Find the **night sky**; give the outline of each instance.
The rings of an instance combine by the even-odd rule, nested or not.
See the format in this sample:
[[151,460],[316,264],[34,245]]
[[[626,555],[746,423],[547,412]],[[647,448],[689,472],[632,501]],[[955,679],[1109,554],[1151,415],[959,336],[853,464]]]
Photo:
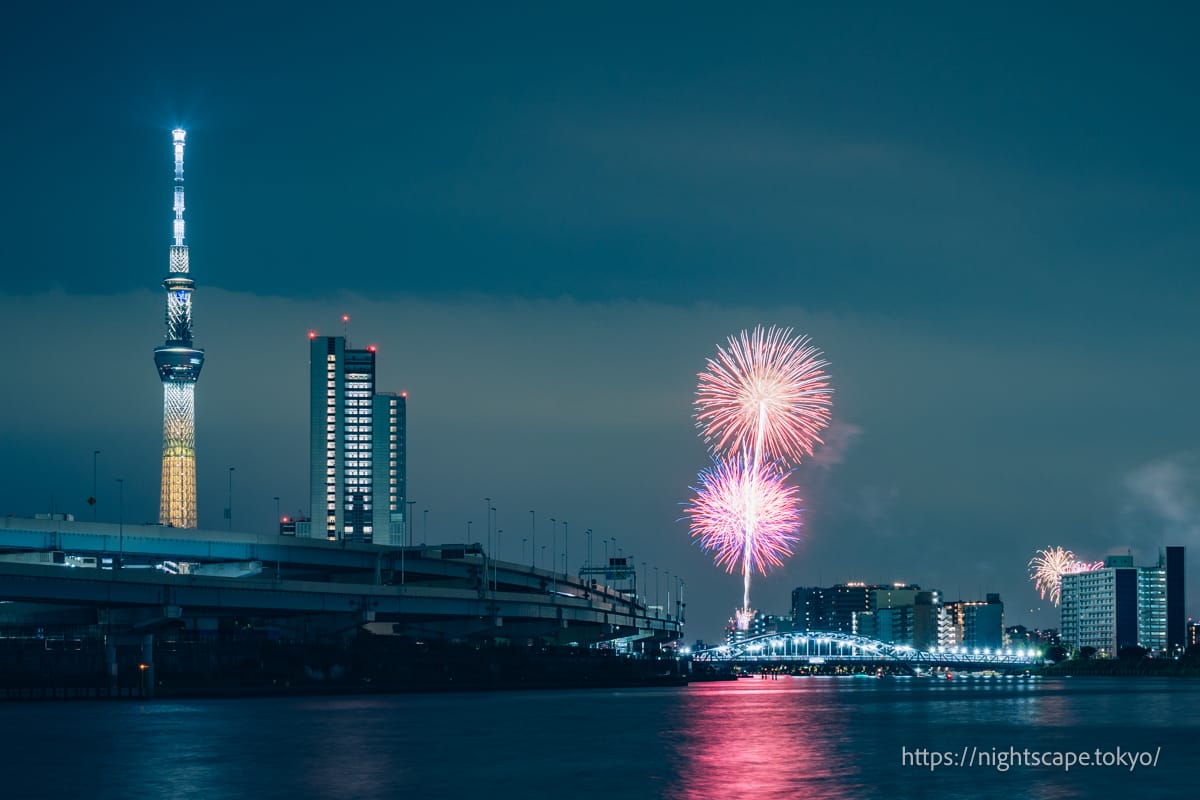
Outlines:
[[753,585],[756,607],[787,614],[792,587],[849,580],[916,582],[957,599],[1001,592],[1008,624],[1058,625],[1026,580],[1034,549],[1061,544],[1090,559],[1128,551],[1150,564],[1163,544],[1188,545],[1188,615],[1200,614],[1200,263],[1200,165],[1195,8],[1162,4],[1123,10],[906,6],[824,12],[763,4],[753,13],[725,4],[398,5],[386,11],[300,4],[29,4],[2,12],[0,50],[3,85],[0,314],[5,381],[0,396],[0,514],[70,511],[87,520],[94,448],[99,455],[99,518],[117,519],[117,477],[125,478],[125,521],[156,518],[162,394],[151,351],[161,341],[172,197],[171,128],[187,128],[186,182],[197,345],[208,351],[197,394],[200,525],[222,528],[231,465],[235,528],[270,531],[278,495],[285,513],[306,506],[308,330],[340,335],[342,313],[351,314],[351,343],[379,346],[380,389],[409,391],[409,491],[431,542],[481,538],[486,495],[497,505],[504,557],[517,561],[535,508],[538,546],[549,543],[548,519],[569,520],[572,567],[581,559],[588,527],[635,557],[687,581],[689,637],[716,637],[742,590],[690,542],[681,509],[707,458],[690,416],[696,374],[727,335],[761,322],[808,332],[832,363],[835,422],[818,457],[795,473],[806,505],[805,540],[787,566]]

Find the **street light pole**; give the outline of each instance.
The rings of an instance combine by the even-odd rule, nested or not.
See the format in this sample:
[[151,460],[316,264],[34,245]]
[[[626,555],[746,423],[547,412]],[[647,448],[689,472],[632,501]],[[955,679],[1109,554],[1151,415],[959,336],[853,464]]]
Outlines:
[[531,532],[530,537],[531,547],[530,551],[531,557],[531,567],[535,566],[536,562],[536,519],[535,510],[530,510],[531,520]]
[[496,570],[495,564],[499,556],[499,550],[498,513],[496,508],[493,505],[489,510],[489,514],[494,520],[494,524],[491,528],[496,531],[495,538],[495,544],[494,551],[489,550],[489,556],[493,566],[493,591],[495,590]]
[[429,509],[425,509],[423,512],[423,540],[422,545],[427,544],[427,536],[428,528],[427,526]]
[[280,497],[275,495],[274,499],[276,506],[275,527],[274,532],[278,534],[278,524],[282,521],[280,507]]
[[569,578],[568,572],[569,552],[569,530],[567,521],[564,520],[564,581]]
[[228,530],[232,531],[232,510],[232,486],[233,472],[235,471],[235,467],[231,466],[228,469],[229,474],[228,491],[228,507],[227,511],[228,521]]
[[587,552],[586,565],[590,570],[591,566],[592,540],[592,529],[586,529],[587,543]]
[[413,508],[416,503],[410,500],[406,502],[408,509],[408,546],[412,547],[413,531],[413,527],[414,527],[412,515],[413,515]]
[[93,521],[97,521],[97,508],[98,504],[97,483],[97,458],[101,451],[97,449],[93,451],[93,490],[91,500],[93,515]]
[[119,478],[115,480],[119,483],[119,554],[115,565],[115,569],[119,569],[123,558],[123,492],[124,478]]
[[669,571],[665,571],[664,574],[667,583],[666,598],[666,603],[664,607],[667,616],[670,617],[671,599],[671,577]]
[[604,583],[607,592],[607,582],[609,579],[609,569],[610,565],[608,553],[608,538],[603,539],[604,551],[605,558],[604,556],[605,579]]
[[491,544],[491,497],[485,497],[485,524],[487,528],[486,533],[486,546],[490,552]]

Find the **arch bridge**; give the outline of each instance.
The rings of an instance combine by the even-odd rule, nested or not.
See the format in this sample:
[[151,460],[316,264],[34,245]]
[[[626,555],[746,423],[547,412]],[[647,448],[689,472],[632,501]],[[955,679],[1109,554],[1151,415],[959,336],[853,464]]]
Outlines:
[[926,651],[843,632],[809,631],[803,632],[764,634],[731,644],[726,644],[695,652],[692,657],[695,662],[719,665],[758,667],[793,665],[866,665],[897,666],[912,671],[917,669],[992,670],[1023,669],[1043,664],[1043,656],[1039,649],[1030,647],[998,648],[939,647]]

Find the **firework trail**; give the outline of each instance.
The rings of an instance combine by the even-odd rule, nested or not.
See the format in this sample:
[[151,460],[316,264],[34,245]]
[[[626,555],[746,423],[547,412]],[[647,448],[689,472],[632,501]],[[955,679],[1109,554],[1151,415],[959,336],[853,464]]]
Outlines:
[[[828,364],[807,337],[795,335],[791,329],[757,327],[729,338],[725,348],[719,347],[715,358],[707,359],[708,370],[700,374],[695,405],[696,423],[714,456],[725,461],[710,473],[693,506],[709,504],[703,492],[722,493],[726,503],[731,492],[746,508],[724,514],[726,520],[740,519],[741,529],[705,539],[707,529],[699,526],[705,515],[693,515],[693,534],[717,553],[717,564],[731,571],[740,553],[744,585],[743,612],[749,613],[749,590],[753,569],[765,570],[765,564],[781,565],[780,555],[790,555],[797,520],[790,526],[791,536],[780,551],[779,530],[762,521],[758,508],[767,495],[775,496],[772,481],[784,487],[781,470],[812,454],[814,445],[821,443],[819,432],[829,424],[832,389],[824,369]],[[734,480],[732,473],[738,471],[742,474]]]
[[1061,599],[1061,580],[1063,575],[1087,572],[1102,568],[1104,562],[1084,562],[1076,559],[1074,553],[1059,546],[1039,551],[1029,563],[1030,577],[1043,600],[1048,597],[1054,606],[1059,606]]

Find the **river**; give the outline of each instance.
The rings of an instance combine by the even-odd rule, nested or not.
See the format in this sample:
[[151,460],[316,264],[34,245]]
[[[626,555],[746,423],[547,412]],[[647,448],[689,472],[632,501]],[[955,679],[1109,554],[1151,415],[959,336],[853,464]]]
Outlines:
[[[0,704],[0,772],[4,798],[204,798],[475,798],[1054,798],[1195,796],[1200,789],[1200,683],[1179,679],[983,679],[946,681],[893,678],[782,677],[661,689],[499,692],[177,701],[73,701]],[[1012,763],[1014,759],[1056,759],[1122,759],[1120,766],[1036,766]],[[949,757],[974,759],[974,766],[949,765]]]

